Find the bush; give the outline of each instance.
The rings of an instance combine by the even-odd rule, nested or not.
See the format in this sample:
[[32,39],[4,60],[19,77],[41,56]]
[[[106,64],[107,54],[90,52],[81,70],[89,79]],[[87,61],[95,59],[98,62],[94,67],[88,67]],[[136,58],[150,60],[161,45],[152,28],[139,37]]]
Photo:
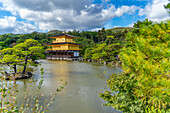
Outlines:
[[100,94],[100,97],[107,101],[106,106],[111,106],[118,110],[125,112],[170,112],[169,108],[170,96],[170,79],[169,81],[170,73],[170,61],[169,63],[170,53],[169,49],[170,47],[170,34],[169,30],[170,28],[170,24],[164,23],[159,24],[153,24],[148,26],[142,25],[138,28],[128,34],[126,38],[127,43],[125,47],[121,51],[119,55],[122,62],[122,68],[124,72],[120,74],[116,75],[112,75],[107,82],[110,89],[105,91],[105,92]]

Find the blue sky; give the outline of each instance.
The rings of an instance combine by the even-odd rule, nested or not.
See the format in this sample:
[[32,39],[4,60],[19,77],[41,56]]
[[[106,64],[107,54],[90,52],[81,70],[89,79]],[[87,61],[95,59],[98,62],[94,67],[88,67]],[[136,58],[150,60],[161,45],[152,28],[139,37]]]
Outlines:
[[51,30],[65,30],[67,31],[76,29],[77,30],[98,30],[104,27],[107,29],[117,27],[130,27],[134,25],[132,24],[139,20],[143,20],[147,18],[150,20],[157,22],[166,21],[164,20],[170,19],[169,15],[163,6],[170,2],[167,0],[0,0],[0,34],[11,33],[30,33],[34,31],[47,32]]

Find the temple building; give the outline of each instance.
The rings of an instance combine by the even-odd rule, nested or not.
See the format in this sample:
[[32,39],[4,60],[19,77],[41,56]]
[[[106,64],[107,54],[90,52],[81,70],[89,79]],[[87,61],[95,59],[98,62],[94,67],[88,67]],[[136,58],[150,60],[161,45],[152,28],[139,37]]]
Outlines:
[[46,50],[46,55],[47,59],[58,58],[74,58],[79,57],[79,53],[80,49],[79,47],[83,45],[82,44],[78,44],[74,42],[76,41],[72,40],[78,37],[74,36],[64,33],[61,34],[53,36],[50,37],[54,39],[52,43],[45,45],[50,47]]

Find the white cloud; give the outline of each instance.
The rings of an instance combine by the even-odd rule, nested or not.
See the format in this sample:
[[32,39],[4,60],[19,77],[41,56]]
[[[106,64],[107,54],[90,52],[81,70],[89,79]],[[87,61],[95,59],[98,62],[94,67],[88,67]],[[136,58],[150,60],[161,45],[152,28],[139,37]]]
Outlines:
[[103,18],[110,18],[119,17],[126,13],[131,14],[136,13],[134,12],[140,8],[138,7],[133,5],[131,6],[124,6],[124,5],[119,8],[116,9],[114,5],[112,5],[107,9],[102,10],[102,14]]
[[132,24],[127,25],[127,27],[133,27],[134,25],[134,23],[130,23]]
[[116,15],[121,16],[126,13],[131,14],[136,13],[134,12],[140,8],[138,7],[133,5],[131,6],[123,6],[117,9],[115,13]]
[[31,32],[37,29],[36,27],[29,23],[24,22],[20,21],[17,21],[17,18],[12,16],[5,16],[5,17],[0,19],[0,27],[1,25],[0,29],[1,33],[26,33]]
[[167,11],[164,7],[164,5],[168,4],[169,3],[168,0],[153,0],[152,3],[148,3],[145,7],[146,8],[140,9],[139,14],[141,16],[145,15],[147,19],[148,18],[150,20],[159,22],[165,20],[170,19],[170,17]]
[[87,30],[99,28],[103,27],[108,20],[110,20],[115,17],[119,17],[125,14],[125,13],[130,15],[131,14],[136,13],[134,12],[140,8],[133,5],[131,6],[123,6],[116,9],[114,5],[110,4],[107,8],[102,5],[92,3],[93,0],[67,0],[67,2],[63,0],[33,0],[35,1],[29,0],[1,0],[2,4],[3,2],[3,6],[1,9],[11,12],[14,16],[20,16],[21,18],[34,23],[34,24],[39,27],[36,29],[40,30],[47,31],[55,29],[62,30],[78,29],[79,30]]
[[0,7],[0,10],[5,10],[10,12],[14,15],[17,15],[17,11],[20,9],[17,7],[15,7],[15,5],[13,1],[11,0],[2,0],[0,1],[3,5],[4,6]]
[[95,28],[93,29],[89,30],[91,31],[98,31],[102,29],[103,28]]
[[16,18],[17,17],[9,17],[5,16],[4,18],[0,19],[0,24],[1,28],[14,27],[15,26]]
[[121,27],[123,26],[115,26],[112,28],[116,28]]

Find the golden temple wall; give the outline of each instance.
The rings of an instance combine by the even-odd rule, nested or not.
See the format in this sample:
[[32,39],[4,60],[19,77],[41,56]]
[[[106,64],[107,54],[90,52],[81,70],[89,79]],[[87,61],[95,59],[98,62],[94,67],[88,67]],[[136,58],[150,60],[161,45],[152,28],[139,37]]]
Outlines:
[[71,39],[65,38],[56,38],[56,40],[53,40],[53,43],[55,43],[68,42],[74,43],[76,42]]
[[79,46],[74,46],[68,45],[70,46],[53,46],[52,49],[47,49],[50,50],[80,50]]

